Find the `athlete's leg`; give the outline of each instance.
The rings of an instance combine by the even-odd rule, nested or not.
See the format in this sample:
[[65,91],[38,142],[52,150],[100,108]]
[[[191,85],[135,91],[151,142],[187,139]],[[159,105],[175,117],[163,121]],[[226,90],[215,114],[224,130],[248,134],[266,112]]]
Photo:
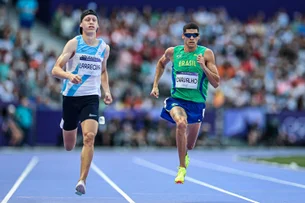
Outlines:
[[199,131],[201,126],[201,123],[196,123],[192,124],[188,124],[187,135],[187,150],[192,150],[195,146],[198,136]]
[[86,178],[87,178],[91,163],[93,158],[94,148],[94,143],[95,137],[97,133],[98,127],[98,123],[96,120],[92,119],[85,119],[81,124],[83,135],[83,146],[81,154],[81,165],[80,180],[84,180],[82,181],[86,182]]
[[173,119],[176,123],[176,144],[178,149],[178,153],[179,157],[180,167],[184,167],[185,169],[185,160],[186,150],[187,140],[186,136],[187,124],[187,117],[186,113],[184,109],[178,106],[176,106],[171,109],[170,114]]
[[70,151],[75,147],[76,143],[77,131],[77,127],[76,129],[68,131],[64,130],[63,128],[62,132],[63,130],[63,138],[64,146],[67,151]]
[[187,151],[185,157],[185,161],[186,169],[189,165],[190,161],[189,153],[188,155],[188,150],[192,150],[195,146],[198,136],[199,131],[200,129],[201,123],[196,123],[192,124],[188,124],[187,133]]
[[67,151],[70,151],[75,147],[76,143],[77,133],[77,129],[79,121],[78,119],[79,117],[78,110],[76,107],[76,103],[74,98],[70,97],[63,96],[63,117],[60,123],[60,128],[62,129],[64,146]]

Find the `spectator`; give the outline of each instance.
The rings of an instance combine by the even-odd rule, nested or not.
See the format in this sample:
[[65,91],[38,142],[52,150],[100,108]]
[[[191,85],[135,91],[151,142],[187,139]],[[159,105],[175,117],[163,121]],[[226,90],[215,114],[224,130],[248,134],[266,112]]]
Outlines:
[[26,34],[26,38],[29,38],[30,36],[30,32],[35,22],[36,14],[38,10],[38,4],[37,0],[18,0],[16,6],[17,9],[19,13],[19,19],[20,27],[24,32]]

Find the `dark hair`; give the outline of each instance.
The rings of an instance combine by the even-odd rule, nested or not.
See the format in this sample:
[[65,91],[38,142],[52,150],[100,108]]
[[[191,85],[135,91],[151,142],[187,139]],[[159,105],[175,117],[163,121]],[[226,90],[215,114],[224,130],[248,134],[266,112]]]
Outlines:
[[[90,9],[86,10],[82,13],[80,19],[80,21],[81,23],[85,16],[86,17],[88,15],[93,15],[97,17],[98,20],[98,15],[97,14],[94,10]],[[80,34],[82,34],[82,27],[79,28]]]
[[191,23],[187,23],[189,24],[184,25],[183,29],[183,33],[185,33],[187,29],[197,29],[199,33],[199,26],[196,24],[192,22]]

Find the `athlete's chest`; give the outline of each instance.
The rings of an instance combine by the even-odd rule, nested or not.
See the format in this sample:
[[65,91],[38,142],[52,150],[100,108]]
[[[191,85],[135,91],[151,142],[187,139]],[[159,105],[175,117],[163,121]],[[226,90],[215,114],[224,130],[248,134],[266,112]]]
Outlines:
[[197,53],[179,53],[175,55],[174,60],[174,65],[176,70],[180,70],[187,71],[195,72],[200,71],[200,66],[197,61]]
[[76,56],[78,63],[77,68],[78,66],[78,73],[81,75],[87,75],[98,76],[101,74],[102,68],[102,64],[103,58],[97,55],[85,54],[78,53]]
[[176,88],[191,89],[197,89],[198,87],[198,82],[202,74],[202,71],[197,61],[197,53],[180,53],[176,54],[174,58],[175,60],[174,64],[174,68],[175,82]]

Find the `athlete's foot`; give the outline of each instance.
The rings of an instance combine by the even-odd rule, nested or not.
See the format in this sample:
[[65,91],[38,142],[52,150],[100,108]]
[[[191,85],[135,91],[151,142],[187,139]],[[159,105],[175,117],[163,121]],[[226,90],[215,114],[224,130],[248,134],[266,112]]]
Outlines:
[[190,162],[190,158],[189,158],[188,154],[186,154],[185,159],[185,165],[187,169],[188,167]]
[[184,182],[185,177],[186,173],[186,168],[182,167],[179,167],[177,175],[175,179],[175,183],[178,184],[183,184]]
[[80,180],[77,184],[75,190],[77,191],[74,193],[80,196],[86,193],[86,186],[84,181],[82,180]]

